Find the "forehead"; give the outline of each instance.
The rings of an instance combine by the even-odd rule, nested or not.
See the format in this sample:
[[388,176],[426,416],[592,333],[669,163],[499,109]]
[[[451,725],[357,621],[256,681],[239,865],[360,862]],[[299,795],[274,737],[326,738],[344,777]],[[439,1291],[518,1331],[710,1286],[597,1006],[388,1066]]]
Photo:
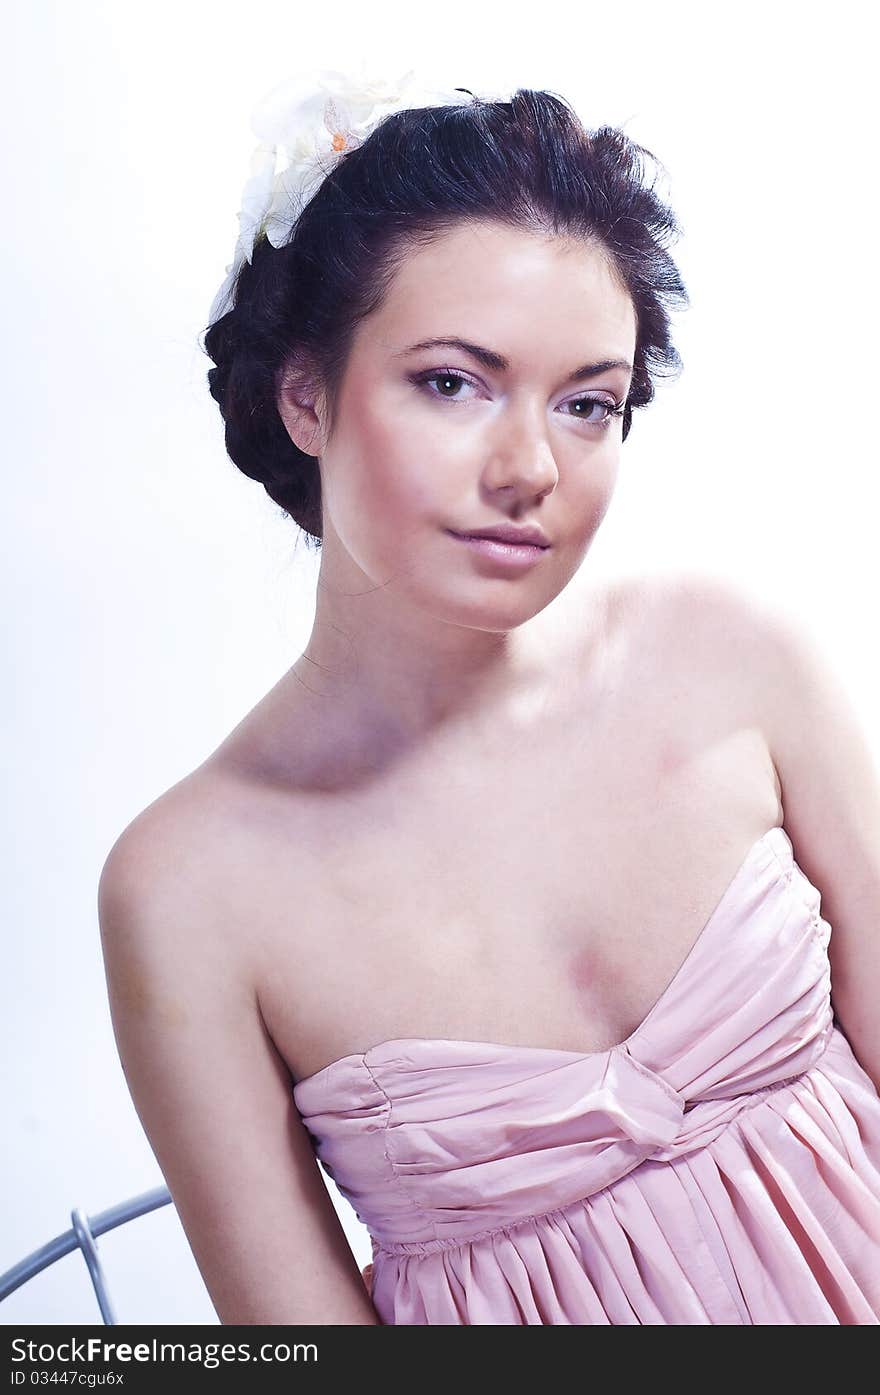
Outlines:
[[547,344],[603,347],[603,356],[631,356],[636,332],[635,308],[608,254],[600,245],[568,237],[551,236],[489,223],[462,224],[438,237],[431,245],[412,250],[402,261],[383,303],[372,318],[371,333],[387,347],[397,350],[429,333],[455,335],[498,346],[526,337],[546,348]]

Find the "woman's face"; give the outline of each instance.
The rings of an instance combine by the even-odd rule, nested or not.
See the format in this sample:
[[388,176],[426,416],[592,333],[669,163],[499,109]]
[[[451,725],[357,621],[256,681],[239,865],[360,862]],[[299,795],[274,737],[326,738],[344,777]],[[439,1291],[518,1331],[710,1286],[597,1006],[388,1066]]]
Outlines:
[[[623,402],[629,389],[636,337],[635,309],[601,249],[574,240],[541,237],[495,224],[462,225],[404,261],[382,306],[358,328],[340,392],[335,429],[320,454],[324,518],[323,565],[340,584],[383,588],[383,595],[453,624],[500,632],[519,625],[550,604],[576,572],[612,500],[621,446],[622,417],[610,413]],[[540,528],[549,545],[518,564],[492,556],[453,534],[508,524]],[[421,341],[441,337],[464,343],[414,349]]]

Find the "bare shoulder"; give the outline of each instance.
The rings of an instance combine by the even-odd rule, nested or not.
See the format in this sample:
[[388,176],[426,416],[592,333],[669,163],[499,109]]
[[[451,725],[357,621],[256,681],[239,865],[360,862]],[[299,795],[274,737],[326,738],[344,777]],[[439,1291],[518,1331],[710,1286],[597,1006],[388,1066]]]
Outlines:
[[[166,952],[180,970],[196,977],[198,990],[210,991],[212,976],[221,974],[229,989],[259,1007],[263,944],[257,927],[271,924],[276,915],[279,878],[284,886],[296,886],[299,872],[307,873],[313,858],[306,804],[288,787],[276,785],[243,759],[211,758],[147,806],[122,830],[107,854],[98,883],[98,907],[102,941],[106,952],[108,938],[149,937],[150,944],[138,946],[138,953],[150,953],[154,960]],[[288,933],[294,933],[286,906]]]
[[710,626],[725,623],[749,627],[758,620],[766,604],[761,595],[746,583],[721,574],[697,569],[678,568],[660,571],[632,573],[618,579],[616,588],[623,604],[633,613],[655,622],[667,621],[675,624],[708,622]]
[[[769,715],[777,698],[783,697],[781,681],[785,674],[794,675],[804,665],[824,666],[821,646],[806,617],[784,595],[762,593],[746,581],[706,572],[680,572],[667,575],[653,585],[657,613],[666,617],[701,656],[706,658],[729,679],[735,676]],[[795,682],[790,693],[796,697],[798,686]]]
[[675,642],[682,654],[736,668],[746,662],[743,677],[754,673],[754,667],[769,642],[789,625],[794,627],[794,619],[780,603],[770,601],[745,581],[698,569],[678,569],[630,576],[620,582],[621,602],[634,624],[642,624],[661,637],[666,645]]
[[621,585],[621,611],[627,618],[627,630],[644,679],[655,679],[666,694],[673,694],[684,717],[731,730],[751,729],[760,735],[769,753],[771,730],[779,715],[776,711],[782,691],[779,680],[781,657],[786,648],[797,644],[804,628],[782,602],[764,597],[747,582],[707,571],[682,568],[630,576]]
[[228,782],[199,770],[162,794],[128,823],[107,853],[98,882],[98,918],[105,962],[120,971],[115,987],[125,996],[137,995],[137,984],[129,979],[176,974],[181,984],[172,996],[182,1004],[186,995],[216,991],[222,978],[224,993],[235,995],[246,1011],[254,1000],[254,978],[238,893],[248,882],[247,849],[236,831],[244,821]]
[[98,909],[103,941],[123,925],[129,935],[148,925],[159,952],[166,937],[183,960],[189,948],[195,968],[202,950],[227,958],[236,950],[234,917],[230,913],[230,892],[236,870],[230,854],[235,845],[231,799],[223,797],[221,784],[198,771],[180,781],[139,812],[116,838],[105,859],[98,884]]

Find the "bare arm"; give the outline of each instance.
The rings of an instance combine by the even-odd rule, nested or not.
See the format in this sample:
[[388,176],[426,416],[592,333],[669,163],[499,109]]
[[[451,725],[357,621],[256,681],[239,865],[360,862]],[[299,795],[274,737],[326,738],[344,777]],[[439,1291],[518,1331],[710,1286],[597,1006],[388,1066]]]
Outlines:
[[240,937],[229,932],[229,913],[200,853],[187,854],[188,836],[171,815],[152,806],[121,834],[104,864],[98,894],[100,928],[114,1033],[129,1089],[218,1316],[223,1324],[380,1324],[321,1174],[308,1135],[293,1102],[291,1076],[266,1030],[243,960]]
[[803,622],[780,610],[763,614],[759,631],[759,660],[766,675],[766,730],[782,786],[787,828],[792,837],[800,866],[821,892],[822,914],[832,927],[828,951],[831,965],[833,1009],[859,1062],[880,1092],[880,792],[880,769],[854,704],[827,654]]
[[719,671],[739,670],[738,683],[749,685],[756,720],[764,733],[782,792],[784,819],[800,867],[821,893],[821,913],[833,929],[829,944],[833,1010],[861,1066],[880,1091],[880,769],[853,702],[831,661],[805,622],[789,607],[719,577],[687,577],[679,585],[679,594],[687,598],[689,624],[703,636],[711,629]]

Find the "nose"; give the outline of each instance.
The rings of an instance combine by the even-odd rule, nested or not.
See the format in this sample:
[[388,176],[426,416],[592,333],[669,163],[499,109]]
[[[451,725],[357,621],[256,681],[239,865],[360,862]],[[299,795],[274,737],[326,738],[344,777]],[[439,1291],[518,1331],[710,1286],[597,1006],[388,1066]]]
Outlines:
[[526,497],[543,496],[554,489],[559,477],[557,464],[547,435],[542,412],[510,411],[505,420],[497,423],[490,442],[483,472],[484,486],[492,491],[511,490]]

